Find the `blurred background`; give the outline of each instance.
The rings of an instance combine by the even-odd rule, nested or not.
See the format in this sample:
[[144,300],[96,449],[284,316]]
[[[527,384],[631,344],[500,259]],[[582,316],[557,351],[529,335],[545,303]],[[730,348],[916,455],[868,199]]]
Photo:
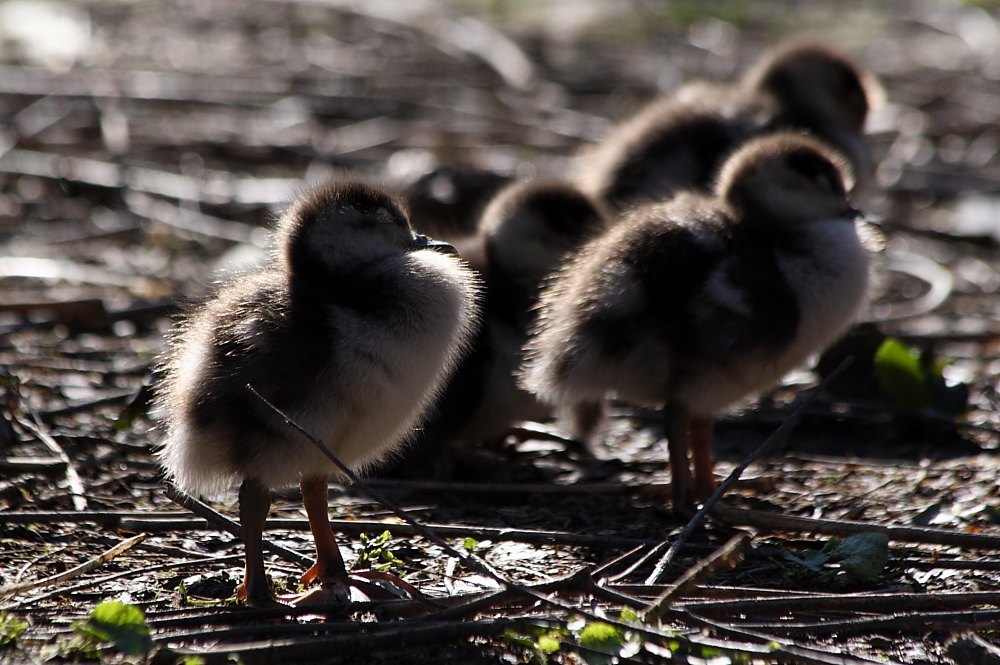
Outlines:
[[[215,255],[235,242],[263,242],[255,232],[303,183],[327,178],[338,169],[356,169],[403,188],[442,163],[458,162],[518,178],[567,175],[570,156],[653,97],[696,77],[730,81],[745,71],[764,50],[790,37],[816,36],[845,49],[880,78],[885,97],[868,122],[878,184],[863,203],[896,224],[980,236],[994,235],[1000,202],[982,194],[998,189],[1000,139],[1000,39],[996,2],[839,2],[715,0],[422,2],[418,0],[215,2],[60,2],[56,0],[8,0],[0,5],[0,250],[6,255],[64,255],[126,274],[157,278],[156,292],[174,292],[203,269],[191,256]],[[4,280],[5,301],[36,285]],[[966,269],[980,285],[998,281],[980,267]],[[86,240],[100,237],[103,255],[91,256]],[[436,193],[442,200],[455,195],[443,184]],[[123,304],[136,293],[117,293]]]

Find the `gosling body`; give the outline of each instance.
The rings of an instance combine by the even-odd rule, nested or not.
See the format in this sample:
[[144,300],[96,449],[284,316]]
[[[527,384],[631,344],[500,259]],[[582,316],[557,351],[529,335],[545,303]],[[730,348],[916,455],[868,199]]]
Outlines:
[[544,419],[551,414],[551,407],[518,386],[517,377],[522,361],[523,349],[534,321],[539,294],[544,281],[557,270],[565,258],[602,231],[608,224],[602,207],[570,184],[558,181],[533,181],[511,184],[496,196],[485,210],[479,224],[477,260],[472,261],[483,271],[485,287],[482,328],[474,340],[472,352],[464,359],[432,413],[421,435],[420,446],[413,452],[419,456],[422,450],[434,451],[442,444],[478,445],[498,441],[518,421]]
[[687,453],[689,433],[698,430],[700,439],[691,442],[695,455],[695,496],[703,501],[713,489],[709,438],[712,415],[769,387],[832,340],[856,317],[867,301],[870,261],[853,224],[856,214],[844,196],[851,179],[846,160],[817,141],[793,134],[779,134],[750,142],[725,163],[714,197],[686,192],[669,202],[636,207],[605,235],[588,245],[543,294],[536,335],[529,344],[523,384],[549,403],[570,406],[613,396],[636,405],[665,407],[676,505],[691,502]]
[[[276,255],[266,267],[226,284],[190,315],[175,337],[166,365],[166,383],[162,391],[168,432],[159,455],[170,477],[184,492],[213,495],[241,482],[241,517],[247,532],[249,521],[264,521],[269,489],[301,483],[319,552],[320,564],[313,576],[342,576],[344,572],[326,517],[326,482],[329,474],[338,472],[334,464],[248,389],[248,385],[329,447],[342,462],[357,470],[375,463],[406,440],[454,367],[475,326],[476,279],[457,259],[426,248],[427,242],[414,234],[398,201],[380,190],[359,182],[332,184],[298,200],[278,223]],[[248,542],[248,594],[252,603],[270,599],[261,562],[251,560],[250,548],[256,543]]]

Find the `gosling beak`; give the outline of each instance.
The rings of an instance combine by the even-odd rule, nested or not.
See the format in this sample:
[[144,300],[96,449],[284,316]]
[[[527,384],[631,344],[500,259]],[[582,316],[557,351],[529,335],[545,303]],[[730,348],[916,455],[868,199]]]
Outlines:
[[876,252],[881,252],[886,249],[888,238],[884,228],[884,224],[882,219],[867,214],[849,206],[849,211],[853,218],[855,226],[861,236],[866,247],[870,250]]
[[869,215],[849,205],[848,209],[855,220],[859,220],[869,225],[875,226],[880,229],[884,228],[883,219]]
[[458,252],[455,247],[446,242],[429,239],[427,236],[417,234],[414,240],[410,247],[410,251],[416,251],[428,249],[448,254],[458,255]]

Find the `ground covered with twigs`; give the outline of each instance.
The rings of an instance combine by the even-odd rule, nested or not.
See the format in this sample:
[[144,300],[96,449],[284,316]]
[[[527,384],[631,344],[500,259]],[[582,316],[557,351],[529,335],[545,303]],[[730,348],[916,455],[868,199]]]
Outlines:
[[[450,2],[126,2],[95,0],[71,4],[16,1],[0,3],[0,582],[0,661],[91,660],[168,663],[437,663],[608,662],[1000,663],[1000,489],[998,485],[1000,318],[1000,14],[995,3],[903,2]],[[458,561],[356,486],[331,485],[331,516],[350,566],[390,570],[419,589],[425,598],[360,598],[352,604],[286,612],[242,608],[232,596],[242,574],[242,545],[215,514],[197,515],[169,497],[152,451],[161,435],[150,407],[157,358],[179,304],[204,292],[214,274],[259,258],[268,241],[267,226],[295,190],[345,171],[360,171],[402,190],[439,164],[460,162],[509,177],[566,176],[572,155],[650,98],[693,78],[733,79],[776,42],[817,33],[847,50],[880,77],[886,97],[869,124],[875,174],[857,203],[887,222],[882,296],[871,311],[872,324],[821,361],[817,372],[798,372],[753,408],[721,418],[714,444],[723,477],[797,411],[798,428],[759,459],[667,562],[663,556],[687,523],[669,508],[666,444],[656,415],[618,407],[604,446],[587,454],[534,428],[518,430],[501,449],[452,450],[446,473],[419,480],[385,468],[371,483],[454,548],[490,566]],[[269,573],[279,593],[294,593],[313,547],[297,492],[278,492],[269,530]],[[917,391],[879,379],[879,362],[928,379]],[[819,396],[809,391],[850,353],[856,361]],[[225,517],[236,518],[234,496],[209,504]]]

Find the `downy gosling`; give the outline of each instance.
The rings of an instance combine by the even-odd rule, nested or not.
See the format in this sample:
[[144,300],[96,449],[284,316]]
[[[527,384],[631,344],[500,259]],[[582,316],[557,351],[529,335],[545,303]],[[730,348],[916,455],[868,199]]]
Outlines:
[[[614,397],[636,405],[662,407],[670,457],[674,507],[683,511],[711,495],[715,487],[710,443],[714,414],[773,386],[784,374],[830,343],[867,305],[870,260],[855,228],[856,212],[845,198],[852,181],[846,159],[815,139],[791,133],[780,133],[750,141],[724,164],[713,196],[685,192],[669,202],[637,207],[605,235],[587,245],[544,291],[535,337],[529,342],[523,385],[549,403],[566,408]],[[694,459],[693,487],[689,462],[689,448]]]
[[460,365],[431,414],[412,454],[418,457],[448,444],[475,445],[499,441],[517,421],[544,419],[550,415],[551,408],[517,385],[517,376],[522,360],[522,351],[535,318],[539,293],[545,280],[558,269],[564,259],[606,228],[607,218],[602,207],[569,183],[552,179],[510,184],[489,203],[480,220],[476,249],[468,259],[483,272],[485,286],[483,324],[473,343],[473,349]]
[[249,390],[248,385],[325,444],[352,470],[372,465],[399,447],[409,436],[435,398],[474,333],[477,317],[477,279],[458,259],[435,249],[450,249],[413,232],[400,202],[379,189],[358,181],[326,185],[298,199],[277,223],[275,254],[267,266],[225,284],[189,315],[176,334],[165,362],[166,378],[162,391],[167,433],[159,456],[169,476],[185,493],[215,495],[239,482],[239,508],[246,553],[246,573],[238,593],[250,605],[267,606],[275,603],[265,572],[261,535],[271,502],[269,490],[299,483],[316,547],[317,563],[301,578],[304,584],[316,579],[323,585],[298,601],[312,603],[347,597],[347,573],[327,515],[328,476],[339,472],[329,459]]
[[844,153],[851,160],[855,174],[865,175],[870,167],[863,131],[874,88],[873,77],[859,68],[850,58],[822,42],[792,42],[768,54],[737,84],[689,83],[671,95],[654,101],[618,126],[602,142],[578,156],[580,188],[618,212],[636,204],[666,200],[679,191],[696,190],[708,194],[724,160],[751,137],[786,129],[804,130]]

